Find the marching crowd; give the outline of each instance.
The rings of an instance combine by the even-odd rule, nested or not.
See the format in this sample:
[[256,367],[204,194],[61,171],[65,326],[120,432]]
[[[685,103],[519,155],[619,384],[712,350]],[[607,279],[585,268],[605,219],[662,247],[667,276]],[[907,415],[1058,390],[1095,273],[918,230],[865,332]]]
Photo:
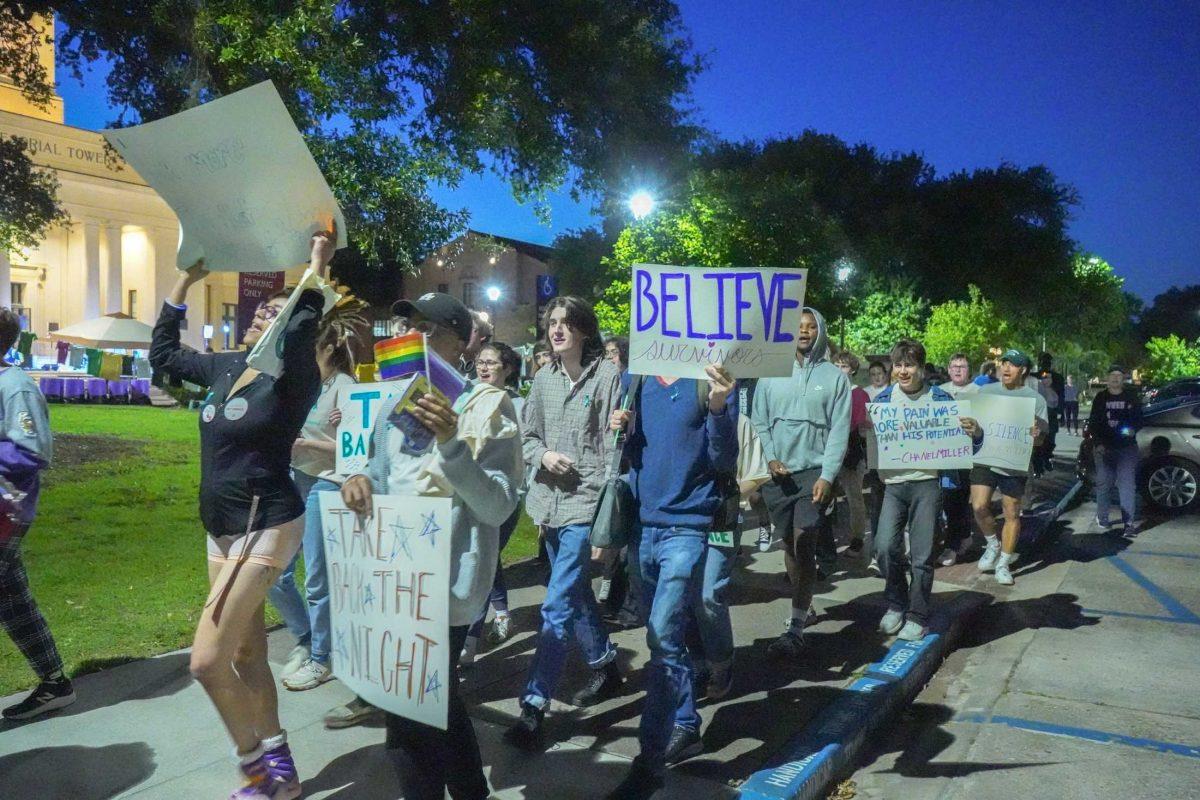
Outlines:
[[[860,359],[831,345],[822,315],[803,308],[791,375],[736,382],[720,364],[709,365],[704,380],[629,374],[627,342],[603,339],[590,304],[574,296],[549,302],[527,397],[517,391],[522,360],[510,346],[489,340],[480,318],[448,294],[432,293],[393,305],[396,333],[420,331],[429,349],[469,374],[468,390],[452,403],[436,392],[422,396],[414,413],[434,438],[428,443],[412,441],[381,408],[372,431],[369,464],[364,473],[341,477],[334,471],[337,389],[353,382],[361,321],[336,311],[323,315],[320,291],[275,295],[260,307],[243,343],[252,347],[285,307],[282,370],[277,378],[247,365],[247,351],[201,355],[180,346],[187,290],[206,274],[202,262],[181,274],[154,327],[153,367],[209,389],[200,411],[200,516],[206,530],[210,587],[192,645],[191,670],[210,698],[232,739],[243,783],[233,798],[271,800],[300,796],[300,780],[280,721],[275,681],[267,661],[264,603],[270,598],[298,642],[281,676],[287,690],[309,690],[331,679],[329,594],[317,497],[336,490],[350,509],[369,514],[375,494],[452,497],[450,629],[452,674],[475,659],[491,609],[490,642],[513,635],[500,557],[523,509],[538,527],[549,568],[534,656],[504,741],[527,752],[543,748],[545,719],[575,643],[591,671],[587,685],[570,702],[587,707],[619,694],[625,681],[605,621],[644,626],[651,659],[644,673],[639,755],[611,798],[649,798],[662,786],[666,767],[701,753],[699,697],[724,698],[735,680],[729,588],[742,532],[758,527],[757,549],[783,549],[791,610],[768,654],[780,660],[802,660],[815,586],[836,569],[837,549],[831,513],[836,497],[844,497],[849,523],[848,552],[869,561],[885,583],[881,632],[917,641],[930,631],[933,568],[968,556],[974,522],[985,542],[977,567],[1009,586],[1030,472],[1047,468],[1058,423],[1078,429],[1078,393],[1072,382],[1013,348],[973,375],[966,356],[954,355],[943,370],[928,363],[922,342],[905,338],[867,367],[869,386],[855,386]],[[51,459],[46,403],[20,369],[0,371],[0,478],[8,512],[0,542],[0,619],[42,681],[24,701],[3,711],[7,719],[27,719],[71,703],[75,696],[46,624],[30,594],[18,547],[35,514],[39,472]],[[949,402],[975,393],[1035,399],[1035,458],[1029,471],[979,466],[961,471],[869,469],[873,432],[866,403]],[[444,731],[353,701],[328,712],[327,727],[346,727],[383,715],[387,749],[408,800],[486,798],[490,793],[470,718],[455,679],[449,682],[449,722]],[[1116,367],[1090,421],[1104,441],[1102,486],[1119,485],[1123,519],[1134,522],[1128,442],[1139,421],[1136,401]],[[334,251],[333,233],[313,236],[311,268],[323,276]],[[18,333],[13,312],[0,309],[0,352]],[[985,433],[975,418],[958,422],[978,450]],[[1004,523],[998,531],[991,501],[999,493]],[[297,558],[304,558],[305,585],[295,585]]]

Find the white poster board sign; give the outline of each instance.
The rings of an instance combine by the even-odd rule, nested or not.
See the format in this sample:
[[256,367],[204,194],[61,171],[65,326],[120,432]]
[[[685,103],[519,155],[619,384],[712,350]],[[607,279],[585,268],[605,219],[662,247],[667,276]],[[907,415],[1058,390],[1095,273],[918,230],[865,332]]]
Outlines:
[[318,277],[310,266],[304,273],[284,305],[254,346],[247,358],[248,366],[277,378],[283,374],[284,341],[287,328],[302,293],[309,289],[320,291],[324,297],[322,315],[333,308],[341,297],[334,288]]
[[373,517],[362,518],[345,507],[338,492],[321,492],[320,505],[330,593],[333,673],[350,689],[377,708],[446,730],[451,676],[449,672],[449,626],[451,498],[375,495]]
[[751,269],[684,267],[638,264],[632,268],[629,370],[635,374],[704,378],[706,365],[720,363],[737,378],[784,376],[791,375],[795,357],[795,341],[805,296],[807,269]]
[[366,472],[370,447],[370,438],[379,412],[387,401],[402,394],[411,381],[411,377],[403,380],[373,383],[365,383],[339,388],[335,404],[343,416],[336,433],[335,471],[340,475],[348,476]]
[[872,468],[891,470],[946,470],[969,469],[973,463],[973,443],[970,436],[963,431],[960,418],[971,416],[970,403],[966,401],[936,401],[927,395],[918,403],[869,403],[867,406],[874,432],[875,456]]
[[336,200],[271,81],[266,81],[183,112],[138,126],[104,131],[104,136],[121,155],[170,206],[180,221],[182,232],[176,264],[184,269],[203,257],[209,271],[252,272],[285,270],[309,261],[311,235],[337,221],[337,248],[346,246],[346,226]]
[[1029,469],[1033,445],[1031,430],[1034,425],[1036,400],[1030,397],[1006,397],[992,394],[980,393],[971,397],[972,415],[979,423],[984,433],[983,445],[974,458],[975,463],[1012,471],[1024,472]]

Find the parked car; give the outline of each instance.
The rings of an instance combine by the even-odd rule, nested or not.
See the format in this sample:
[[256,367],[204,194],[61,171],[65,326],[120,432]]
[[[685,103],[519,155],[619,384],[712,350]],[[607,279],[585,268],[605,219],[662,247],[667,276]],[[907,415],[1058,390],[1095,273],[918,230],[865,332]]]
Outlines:
[[1147,389],[1143,394],[1143,402],[1147,404],[1164,402],[1170,400],[1192,398],[1196,399],[1200,398],[1200,376],[1176,379],[1161,386]]
[[[1143,408],[1143,425],[1136,436],[1139,453],[1138,485],[1146,501],[1154,510],[1173,514],[1200,509],[1200,395],[1189,397],[1176,397],[1151,403]],[[1094,443],[1091,431],[1085,430],[1077,462],[1077,472],[1084,483],[1092,483],[1094,470]]]

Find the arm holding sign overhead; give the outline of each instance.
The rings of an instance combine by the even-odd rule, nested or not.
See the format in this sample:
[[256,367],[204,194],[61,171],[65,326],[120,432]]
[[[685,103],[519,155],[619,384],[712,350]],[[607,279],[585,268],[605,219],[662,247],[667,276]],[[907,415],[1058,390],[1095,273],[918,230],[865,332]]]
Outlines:
[[722,474],[732,474],[736,472],[738,457],[738,424],[736,383],[719,364],[707,366],[706,371],[709,376],[709,407],[705,422],[708,444],[708,456],[715,469]]
[[[319,392],[320,382],[320,373],[315,356],[318,327],[324,311],[325,299],[323,292],[315,289],[304,289],[286,325],[282,340],[282,370],[276,381],[276,386],[288,391]],[[322,231],[312,237],[310,270],[323,281],[336,247],[336,232]]]
[[186,314],[185,298],[192,285],[204,279],[208,274],[202,261],[198,261],[179,275],[174,287],[165,301],[153,331],[149,357],[153,369],[166,372],[180,379],[206,387],[212,384],[218,371],[218,360],[216,354],[202,354],[183,349],[180,342],[180,325]]

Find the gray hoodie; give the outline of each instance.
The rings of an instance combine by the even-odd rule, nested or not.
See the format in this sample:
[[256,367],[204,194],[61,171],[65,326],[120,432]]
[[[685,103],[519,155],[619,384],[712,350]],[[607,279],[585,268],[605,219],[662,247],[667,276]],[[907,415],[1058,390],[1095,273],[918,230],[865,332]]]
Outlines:
[[751,421],[761,443],[766,461],[779,460],[792,472],[820,468],[822,478],[832,483],[840,470],[846,453],[850,429],[851,405],[851,387],[845,374],[827,359],[828,341],[825,319],[815,309],[805,306],[804,311],[813,314],[818,324],[818,336],[803,364],[795,362],[791,376],[759,379],[753,395]]

